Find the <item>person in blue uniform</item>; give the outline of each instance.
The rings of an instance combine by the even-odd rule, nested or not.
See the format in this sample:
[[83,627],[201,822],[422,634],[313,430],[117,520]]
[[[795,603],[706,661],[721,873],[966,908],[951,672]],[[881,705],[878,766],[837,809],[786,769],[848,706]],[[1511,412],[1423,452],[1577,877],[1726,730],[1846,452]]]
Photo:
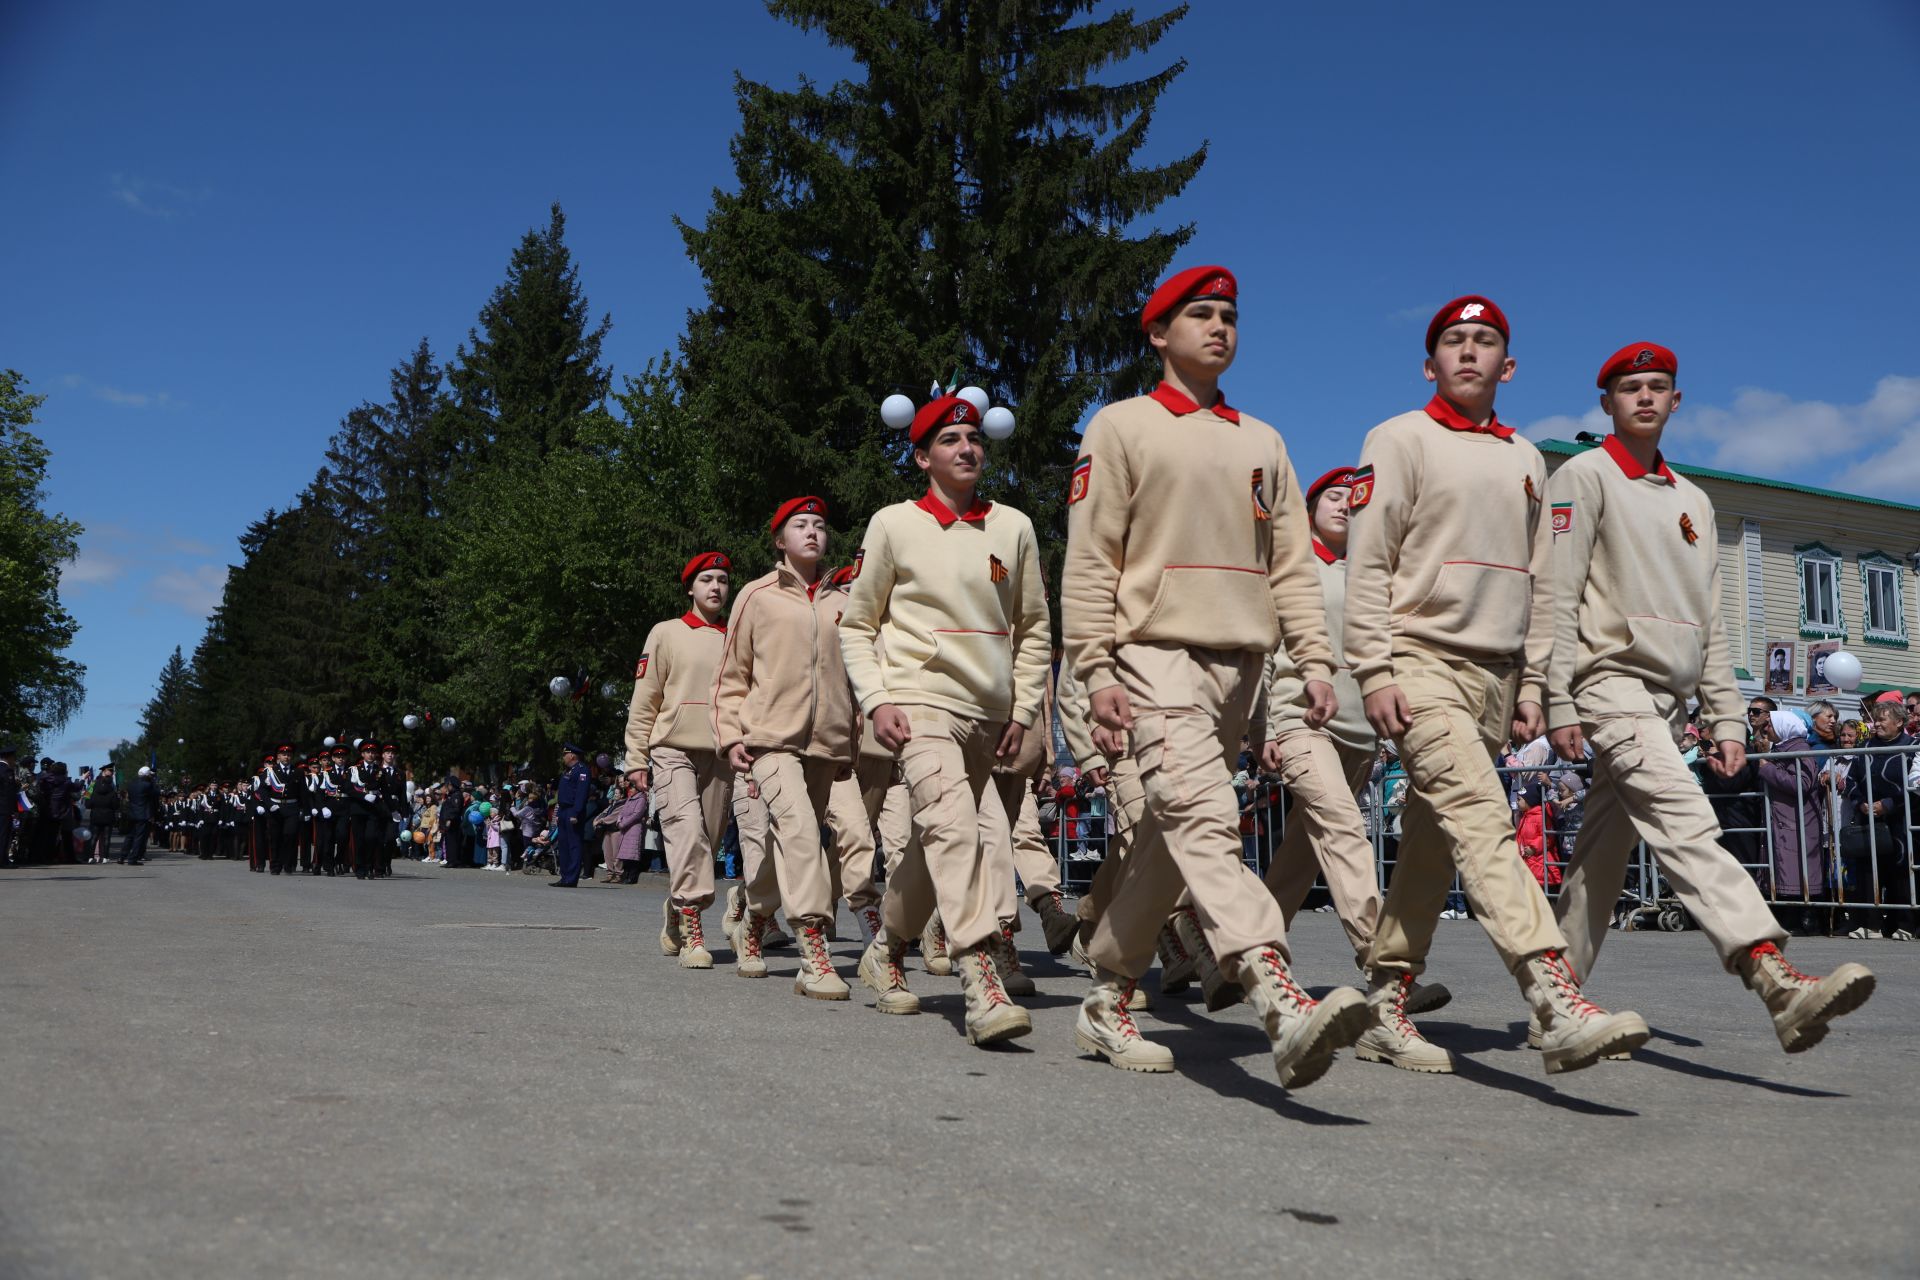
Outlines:
[[560,877],[550,883],[550,887],[577,887],[582,862],[582,839],[590,785],[588,771],[583,761],[583,752],[572,742],[563,746],[564,773],[559,783],[557,801],[557,869]]

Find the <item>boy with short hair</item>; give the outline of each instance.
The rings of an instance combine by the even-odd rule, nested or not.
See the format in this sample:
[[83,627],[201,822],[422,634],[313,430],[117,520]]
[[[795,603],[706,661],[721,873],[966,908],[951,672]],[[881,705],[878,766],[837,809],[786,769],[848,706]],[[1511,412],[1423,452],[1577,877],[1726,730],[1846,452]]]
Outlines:
[[1828,1022],[1862,1004],[1874,989],[1875,977],[1860,964],[1844,964],[1823,980],[1802,974],[1780,954],[1788,939],[1745,869],[1719,842],[1720,824],[1677,745],[1685,728],[1687,698],[1697,694],[1712,740],[1707,766],[1724,779],[1740,774],[1746,764],[1746,730],[1719,607],[1721,585],[1715,512],[1707,494],[1668,466],[1659,448],[1666,423],[1681,400],[1674,352],[1655,343],[1635,343],[1610,356],[1599,373],[1600,404],[1614,425],[1602,446],[1566,462],[1548,482],[1557,588],[1553,618],[1554,649],[1547,682],[1550,741],[1563,758],[1578,762],[1593,748],[1593,770],[1582,829],[1556,908],[1574,971],[1589,977],[1623,886],[1635,838],[1645,839],[1681,902],[1714,946],[1725,966],[1763,999],[1785,1051],[1801,1052],[1825,1037]]

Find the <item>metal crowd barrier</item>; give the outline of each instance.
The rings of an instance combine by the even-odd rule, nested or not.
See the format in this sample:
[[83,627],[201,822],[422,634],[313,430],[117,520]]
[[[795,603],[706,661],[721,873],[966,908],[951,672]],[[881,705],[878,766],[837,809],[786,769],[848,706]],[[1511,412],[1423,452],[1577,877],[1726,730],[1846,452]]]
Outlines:
[[[1915,790],[1902,785],[1892,797],[1873,769],[1864,770],[1864,794],[1856,797],[1846,781],[1852,759],[1905,756],[1902,778],[1912,778],[1920,744],[1750,754],[1744,789],[1723,792],[1709,787],[1709,799],[1722,826],[1721,842],[1753,877],[1768,905],[1780,909],[1914,912],[1920,896],[1920,877],[1913,854],[1920,833]],[[1640,840],[1630,858],[1627,880],[1614,916],[1621,928],[1685,929],[1691,924],[1647,843]],[[1758,764],[1814,760],[1817,774],[1809,787],[1806,771],[1794,766],[1792,799],[1802,830],[1811,822],[1819,834],[1817,848],[1800,851],[1798,895],[1777,894],[1783,856],[1789,864],[1795,855],[1778,850],[1769,808],[1775,799],[1759,773]],[[1284,835],[1290,803],[1282,783],[1257,777],[1242,794],[1244,859],[1254,873],[1264,876]],[[1407,779],[1403,773],[1377,774],[1357,798],[1373,844],[1377,876],[1383,895],[1395,863]],[[1051,837],[1063,887],[1083,892],[1106,855],[1108,836],[1105,813],[1062,817]],[[1580,826],[1551,806],[1543,837],[1544,858],[1536,875],[1549,899],[1558,898],[1561,876],[1577,850]],[[1528,782],[1551,788],[1557,775],[1574,774],[1590,786],[1592,766],[1555,760],[1543,765],[1497,766],[1512,804]],[[1853,804],[1896,799],[1899,807],[1882,822],[1848,823]],[[1456,876],[1448,906],[1465,910],[1465,900]],[[1707,777],[1705,760],[1692,765],[1696,778]],[[1324,881],[1316,879],[1315,894],[1324,895]],[[1774,791],[1783,802],[1788,795],[1777,783]],[[1520,810],[1515,808],[1516,843]]]

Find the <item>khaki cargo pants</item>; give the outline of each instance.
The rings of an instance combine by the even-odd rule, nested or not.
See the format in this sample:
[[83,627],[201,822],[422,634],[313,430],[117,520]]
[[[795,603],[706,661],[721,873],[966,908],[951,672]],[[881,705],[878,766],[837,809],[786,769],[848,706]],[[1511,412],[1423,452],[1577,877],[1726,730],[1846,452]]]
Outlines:
[[881,895],[873,880],[876,849],[874,830],[899,767],[892,757],[860,756],[853,776],[835,781],[830,789],[826,821],[835,849],[829,865],[835,899],[844,898],[854,912],[877,903]]
[[1274,852],[1265,881],[1290,926],[1313,884],[1317,872],[1324,874],[1331,899],[1358,961],[1363,966],[1378,924],[1381,903],[1374,851],[1356,800],[1357,793],[1371,781],[1374,753],[1338,744],[1326,732],[1302,728],[1282,736],[1281,779],[1292,800],[1282,841]]
[[714,850],[724,834],[731,772],[713,751],[691,751],[662,747],[651,752],[652,799],[658,813],[670,880],[670,899],[678,906],[710,907],[715,897]]
[[1518,668],[1446,658],[1419,648],[1395,648],[1394,674],[1412,712],[1412,723],[1397,745],[1410,782],[1399,852],[1367,967],[1420,974],[1456,869],[1473,910],[1510,972],[1534,954],[1566,948],[1541,888],[1522,861],[1507,791],[1493,763],[1509,734],[1518,680]]

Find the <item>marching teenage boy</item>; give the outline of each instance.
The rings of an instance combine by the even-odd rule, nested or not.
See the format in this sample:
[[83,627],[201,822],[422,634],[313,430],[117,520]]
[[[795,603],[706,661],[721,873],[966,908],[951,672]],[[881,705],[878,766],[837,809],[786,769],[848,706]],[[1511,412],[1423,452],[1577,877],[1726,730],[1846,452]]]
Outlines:
[[637,664],[625,736],[627,779],[643,788],[651,785],[670,877],[669,897],[664,901],[660,950],[687,969],[712,969],[712,957],[704,945],[703,914],[715,899],[713,850],[724,832],[731,774],[714,747],[709,703],[727,627],[719,620],[729,594],[731,562],[724,552],[708,551],[694,556],[684,567],[680,578],[691,605],[681,616],[655,625],[648,634]]
[[1242,860],[1238,804],[1230,779],[1268,655],[1283,637],[1304,681],[1308,726],[1321,727],[1336,710],[1325,617],[1299,488],[1278,432],[1227,405],[1217,385],[1237,352],[1237,284],[1231,272],[1211,265],[1179,273],[1154,292],[1142,314],[1142,326],[1163,364],[1163,380],[1153,393],[1104,407],[1089,423],[1071,479],[1062,633],[1076,679],[1087,691],[1096,745],[1111,762],[1132,754],[1162,840],[1138,842],[1086,950],[1097,968],[1075,1027],[1078,1046],[1123,1068],[1170,1071],[1171,1053],[1142,1039],[1123,1012],[1131,987],[1153,962],[1157,940],[1184,884],[1219,965],[1248,991],[1270,1039],[1280,1082],[1295,1089],[1313,1083],[1366,1026],[1361,994],[1344,987],[1315,1002],[1293,980],[1280,909]]
[[[719,662],[712,702],[713,740],[736,772],[750,777],[768,811],[774,865],[781,900],[795,930],[801,964],[794,983],[796,994],[819,1000],[847,1000],[851,990],[832,968],[826,935],[835,907],[825,853],[820,837],[833,781],[851,772],[859,735],[836,629],[843,602],[837,593],[821,590],[828,535],[826,502],[807,495],[782,503],[771,520],[774,549],[782,557],[773,571],[746,586],[735,608]],[[738,955],[757,958],[770,916],[751,907],[733,934]]]
[[907,944],[922,931],[936,904],[964,987],[966,1037],[978,1046],[1026,1035],[1032,1022],[1003,989],[1000,911],[1012,895],[1010,845],[982,841],[980,813],[991,805],[1017,816],[1023,779],[994,767],[1017,758],[1040,709],[1049,657],[1050,623],[1033,525],[1022,512],[975,496],[986,447],[979,408],[958,396],[942,396],[920,409],[909,426],[914,463],[929,477],[926,496],[877,511],[869,523],[840,630],[848,674],[876,740],[898,753],[911,802],[914,839],[890,874],[882,903],[883,930],[862,956],[859,973],[884,1013],[917,1013],[918,1001],[906,988],[901,963]]
[[1865,967],[1849,962],[1822,980],[1799,973],[1780,953],[1788,941],[1744,867],[1719,843],[1720,823],[1677,747],[1692,694],[1716,743],[1707,763],[1721,778],[1739,775],[1746,762],[1743,710],[1721,621],[1717,526],[1711,501],[1695,484],[1670,470],[1659,448],[1665,425],[1681,399],[1674,352],[1655,343],[1637,343],[1614,354],[1599,373],[1600,404],[1614,425],[1603,445],[1567,462],[1548,482],[1555,566],[1554,649],[1547,680],[1550,741],[1563,758],[1578,762],[1594,751],[1584,822],[1556,909],[1574,972],[1589,978],[1626,876],[1629,853],[1636,839],[1645,839],[1683,904],[1718,952],[1723,966],[1762,998],[1785,1051],[1801,1052],[1825,1037],[1828,1021],[1859,1007],[1873,991],[1876,979]]
[[1513,377],[1509,324],[1497,305],[1480,296],[1448,302],[1429,324],[1424,375],[1438,390],[1424,409],[1391,418],[1369,432],[1351,489],[1345,647],[1374,729],[1397,743],[1412,786],[1395,870],[1369,959],[1367,1060],[1433,1073],[1452,1072],[1451,1055],[1422,1038],[1406,1015],[1406,1003],[1423,964],[1455,869],[1479,920],[1544,1028],[1540,1046],[1548,1073],[1578,1069],[1645,1042],[1649,1030],[1637,1013],[1608,1014],[1584,998],[1544,894],[1521,860],[1505,788],[1493,762],[1505,739],[1528,742],[1544,732],[1544,683],[1552,646],[1551,530],[1543,508],[1547,473],[1540,453],[1494,415],[1497,387]]

